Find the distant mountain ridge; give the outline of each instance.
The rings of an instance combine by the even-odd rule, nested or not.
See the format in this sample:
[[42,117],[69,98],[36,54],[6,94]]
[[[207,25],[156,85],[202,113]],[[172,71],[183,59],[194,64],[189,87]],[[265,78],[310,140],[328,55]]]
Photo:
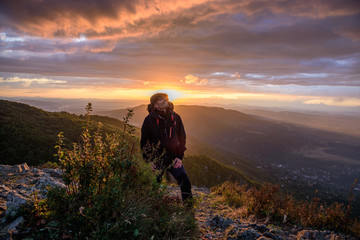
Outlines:
[[360,116],[339,114],[317,113],[303,113],[287,111],[274,111],[254,109],[244,109],[243,112],[252,115],[265,118],[265,119],[279,121],[291,123],[299,125],[323,130],[336,133],[350,135],[348,136],[360,137]]

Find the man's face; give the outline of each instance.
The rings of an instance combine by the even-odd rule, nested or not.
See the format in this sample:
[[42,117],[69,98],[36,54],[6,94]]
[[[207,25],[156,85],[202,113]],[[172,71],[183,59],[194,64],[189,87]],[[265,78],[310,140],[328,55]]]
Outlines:
[[159,110],[166,110],[169,106],[169,102],[167,98],[160,98],[155,102],[154,107]]

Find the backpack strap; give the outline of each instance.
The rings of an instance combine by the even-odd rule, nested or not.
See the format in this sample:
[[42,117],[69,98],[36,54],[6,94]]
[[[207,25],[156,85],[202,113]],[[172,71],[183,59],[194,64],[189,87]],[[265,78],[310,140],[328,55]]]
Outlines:
[[175,128],[176,124],[176,120],[174,120],[174,114],[172,112],[171,117]]
[[175,114],[171,113],[171,118],[174,126],[172,127],[170,127],[170,131],[169,138],[171,138],[172,133],[172,129],[175,128],[176,124],[176,120],[174,120],[174,115]]
[[[171,118],[173,123],[173,127],[170,127],[169,139],[170,137],[171,139],[172,133],[172,129],[176,127],[176,121],[174,117],[174,115],[175,114],[171,113]],[[157,124],[157,129],[159,125],[159,117],[156,118]]]

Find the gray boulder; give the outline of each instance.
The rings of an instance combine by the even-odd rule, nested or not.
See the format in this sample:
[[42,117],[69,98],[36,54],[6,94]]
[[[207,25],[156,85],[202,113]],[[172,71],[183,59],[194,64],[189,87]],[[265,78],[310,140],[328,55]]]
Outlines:
[[246,229],[242,229],[239,233],[238,232],[237,239],[246,240],[255,240],[259,238],[262,235],[255,230],[256,229],[250,228],[244,228]]
[[208,227],[209,226],[214,229],[216,228],[225,229],[229,227],[233,222],[234,221],[229,218],[225,219],[218,215],[217,215],[213,217],[208,219],[209,220],[205,223]]

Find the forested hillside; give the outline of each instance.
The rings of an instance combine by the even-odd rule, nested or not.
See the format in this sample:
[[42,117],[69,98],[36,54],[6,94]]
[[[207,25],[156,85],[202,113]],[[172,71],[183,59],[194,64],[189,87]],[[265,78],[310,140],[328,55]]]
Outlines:
[[[85,117],[65,112],[49,112],[21,103],[0,100],[0,162],[3,164],[17,164],[26,162],[29,165],[36,165],[50,161],[55,161],[56,159],[53,155],[55,152],[55,146],[58,138],[57,136],[60,132],[64,132],[65,139],[65,143],[70,146],[74,142],[78,142],[83,128],[85,125]],[[104,132],[113,132],[122,130],[123,123],[119,120],[107,117],[97,116],[92,116],[92,119],[97,122],[102,122],[104,126],[103,128]]]

